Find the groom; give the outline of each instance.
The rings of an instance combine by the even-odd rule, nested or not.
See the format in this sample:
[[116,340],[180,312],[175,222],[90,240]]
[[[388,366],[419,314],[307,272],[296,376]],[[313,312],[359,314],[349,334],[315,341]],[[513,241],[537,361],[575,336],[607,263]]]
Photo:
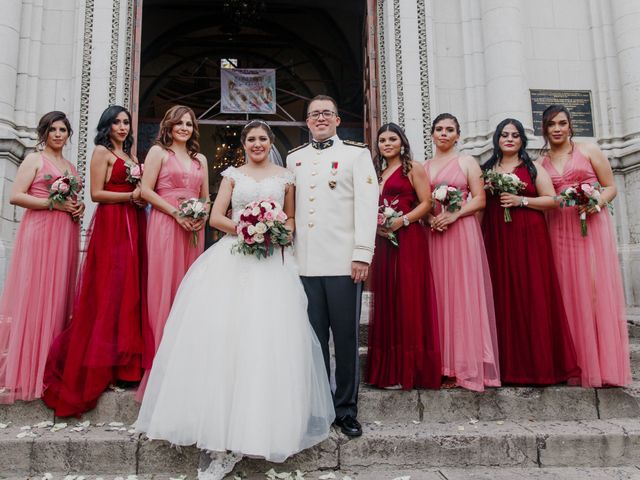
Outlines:
[[314,140],[289,152],[287,167],[296,175],[296,240],[295,249],[301,277],[308,299],[308,316],[322,347],[326,368],[329,375],[329,331],[333,334],[336,361],[334,403],[336,418],[335,423],[347,436],[360,436],[363,430],[357,419],[357,399],[359,382],[358,332],[362,284],[367,279],[374,248],[379,194],[377,178],[370,153],[365,144],[340,140],[336,133],[340,121],[336,101],[329,96],[319,95],[312,99],[307,110],[306,122]]

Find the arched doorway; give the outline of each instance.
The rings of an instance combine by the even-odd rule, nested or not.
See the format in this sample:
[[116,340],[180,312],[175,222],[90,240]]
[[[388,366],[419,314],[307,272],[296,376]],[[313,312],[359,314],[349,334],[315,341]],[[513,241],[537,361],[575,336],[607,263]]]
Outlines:
[[201,146],[210,163],[211,191],[216,194],[220,173],[226,166],[240,159],[239,140],[240,124],[253,116],[221,114],[218,107],[211,108],[220,98],[220,71],[222,63],[231,63],[238,68],[271,68],[276,70],[276,88],[277,114],[260,117],[275,124],[276,147],[283,158],[288,150],[308,140],[308,133],[303,121],[307,100],[317,94],[328,94],[337,99],[342,119],[340,136],[355,140],[368,140],[370,129],[376,125],[377,97],[369,85],[375,85],[375,36],[373,15],[368,15],[374,7],[374,0],[327,0],[321,4],[312,0],[180,0],[144,0],[138,8],[138,25],[139,59],[136,70],[139,84],[137,89],[138,153],[143,158],[150,146],[163,113],[173,104],[181,103],[192,107],[198,116],[204,115],[205,121],[201,123]]

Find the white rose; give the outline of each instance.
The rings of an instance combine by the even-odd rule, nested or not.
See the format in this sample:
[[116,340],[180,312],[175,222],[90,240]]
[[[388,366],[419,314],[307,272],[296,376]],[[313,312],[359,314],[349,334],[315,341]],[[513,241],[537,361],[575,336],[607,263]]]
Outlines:
[[267,210],[268,211],[272,210],[272,206],[270,202],[266,202],[266,201],[261,203],[261,206]]
[[247,233],[252,236],[256,233],[256,229],[253,225],[249,225],[247,229]]
[[267,226],[262,222],[258,222],[255,226],[255,232],[261,235],[265,234],[267,231]]
[[260,215],[261,211],[259,207],[260,206],[257,206],[253,208],[252,213],[253,216],[257,216]]
[[440,201],[444,201],[447,195],[447,188],[444,186],[439,186],[434,192],[434,196],[436,200]]
[[386,207],[384,210],[383,214],[388,218],[393,216],[395,212],[391,207]]
[[253,237],[253,238],[256,243],[263,243],[264,241],[264,235],[256,233]]
[[203,212],[204,211],[204,207],[203,203],[199,202],[196,202],[193,207],[193,210],[195,214],[199,214]]

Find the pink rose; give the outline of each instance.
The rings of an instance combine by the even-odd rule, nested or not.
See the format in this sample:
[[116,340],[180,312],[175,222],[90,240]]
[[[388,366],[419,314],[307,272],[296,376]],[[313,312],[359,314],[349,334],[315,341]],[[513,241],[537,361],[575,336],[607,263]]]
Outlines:
[[275,219],[275,215],[274,217],[273,211],[267,211],[264,216],[264,221],[274,221]]
[[384,214],[380,213],[378,213],[377,218],[377,224],[379,225],[383,225],[385,222],[385,218]]
[[68,192],[70,188],[68,184],[64,182],[60,182],[57,187],[57,190],[62,193],[66,193]]
[[279,211],[276,217],[277,222],[278,221],[280,222],[284,222],[287,220],[287,216],[283,211]]
[[593,186],[585,183],[586,184],[582,184],[581,187],[583,191],[587,196],[591,196],[595,190]]

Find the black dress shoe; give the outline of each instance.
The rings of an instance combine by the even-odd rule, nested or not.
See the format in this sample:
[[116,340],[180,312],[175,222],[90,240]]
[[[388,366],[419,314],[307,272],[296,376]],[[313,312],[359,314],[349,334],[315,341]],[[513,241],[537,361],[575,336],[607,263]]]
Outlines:
[[362,428],[360,424],[355,417],[349,415],[348,415],[335,419],[335,425],[339,427],[344,434],[350,437],[357,437],[362,435]]

